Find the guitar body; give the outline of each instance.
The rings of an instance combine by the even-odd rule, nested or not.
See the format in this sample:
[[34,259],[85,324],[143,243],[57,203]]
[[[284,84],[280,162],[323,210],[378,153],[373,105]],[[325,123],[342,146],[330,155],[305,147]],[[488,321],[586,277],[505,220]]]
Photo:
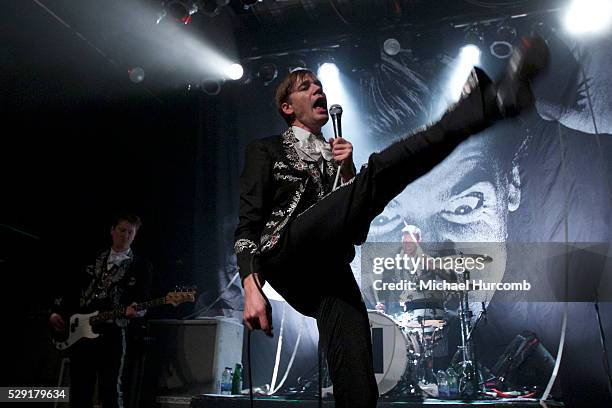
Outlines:
[[83,338],[89,338],[91,339],[96,338],[100,335],[93,332],[92,326],[90,323],[90,318],[99,314],[97,311],[89,314],[75,314],[71,316],[67,326],[67,331],[65,339],[61,341],[56,339],[52,340],[58,350],[65,350]]

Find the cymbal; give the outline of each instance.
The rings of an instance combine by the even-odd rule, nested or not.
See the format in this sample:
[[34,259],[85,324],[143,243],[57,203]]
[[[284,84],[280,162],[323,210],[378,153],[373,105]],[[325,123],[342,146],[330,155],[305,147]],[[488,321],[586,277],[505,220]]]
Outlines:
[[451,259],[466,258],[470,258],[474,259],[478,258],[481,259],[484,264],[488,264],[492,262],[493,258],[487,255],[475,254],[456,254],[454,255],[450,255],[442,257],[442,259]]
[[423,319],[422,324],[417,321],[411,321],[404,324],[403,325],[408,328],[434,327],[441,328],[447,323],[443,320],[435,320],[431,319],[433,320],[424,320]]

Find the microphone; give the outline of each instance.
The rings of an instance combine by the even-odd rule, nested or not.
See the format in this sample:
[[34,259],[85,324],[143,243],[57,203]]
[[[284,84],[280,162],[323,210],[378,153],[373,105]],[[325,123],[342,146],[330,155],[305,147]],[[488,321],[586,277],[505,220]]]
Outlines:
[[[333,104],[329,109],[329,113],[332,118],[333,127],[335,136],[335,138],[342,137],[341,120],[341,116],[343,111],[342,107],[338,104]],[[333,192],[338,188],[339,184],[340,176],[340,169],[342,165],[341,163],[337,171],[335,180],[332,189]]]
[[335,138],[342,137],[341,120],[341,116],[343,112],[342,108],[339,104],[335,104],[330,107],[329,112],[329,113],[332,118],[333,127],[335,136]]

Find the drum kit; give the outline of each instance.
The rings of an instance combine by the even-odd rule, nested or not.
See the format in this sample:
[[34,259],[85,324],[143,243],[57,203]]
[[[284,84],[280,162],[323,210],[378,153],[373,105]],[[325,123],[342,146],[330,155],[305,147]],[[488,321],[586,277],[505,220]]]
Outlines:
[[[456,316],[460,330],[460,343],[452,359],[460,398],[475,398],[478,394],[480,378],[475,358],[472,335],[485,311],[484,301],[479,315],[475,318],[470,306],[469,285],[466,289],[449,292],[436,292],[438,296],[432,297],[413,298],[402,303],[402,312],[393,313],[378,305],[376,310],[368,310],[372,334],[374,369],[380,395],[392,397],[412,397],[437,396],[436,376],[434,372],[434,359],[444,352],[448,342],[448,332],[449,324]],[[456,277],[458,283],[465,283],[469,281],[469,269],[461,273],[451,271]],[[460,254],[456,257],[479,257],[487,263],[493,261],[491,257],[479,255]],[[435,367],[443,370],[448,367]]]

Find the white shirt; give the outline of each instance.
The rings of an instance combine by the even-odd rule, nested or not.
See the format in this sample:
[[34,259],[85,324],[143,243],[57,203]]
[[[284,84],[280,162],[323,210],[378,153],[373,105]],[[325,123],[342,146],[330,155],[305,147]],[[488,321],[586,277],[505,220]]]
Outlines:
[[298,141],[294,146],[298,155],[302,160],[312,162],[319,162],[321,169],[323,165],[322,157],[326,161],[330,161],[334,158],[331,149],[331,145],[324,139],[322,135],[315,135],[308,131],[298,126],[292,126],[293,132]]
[[107,262],[107,270],[110,270],[114,266],[118,266],[122,262],[128,259],[132,258],[131,247],[124,251],[118,252],[115,251],[111,248]]

